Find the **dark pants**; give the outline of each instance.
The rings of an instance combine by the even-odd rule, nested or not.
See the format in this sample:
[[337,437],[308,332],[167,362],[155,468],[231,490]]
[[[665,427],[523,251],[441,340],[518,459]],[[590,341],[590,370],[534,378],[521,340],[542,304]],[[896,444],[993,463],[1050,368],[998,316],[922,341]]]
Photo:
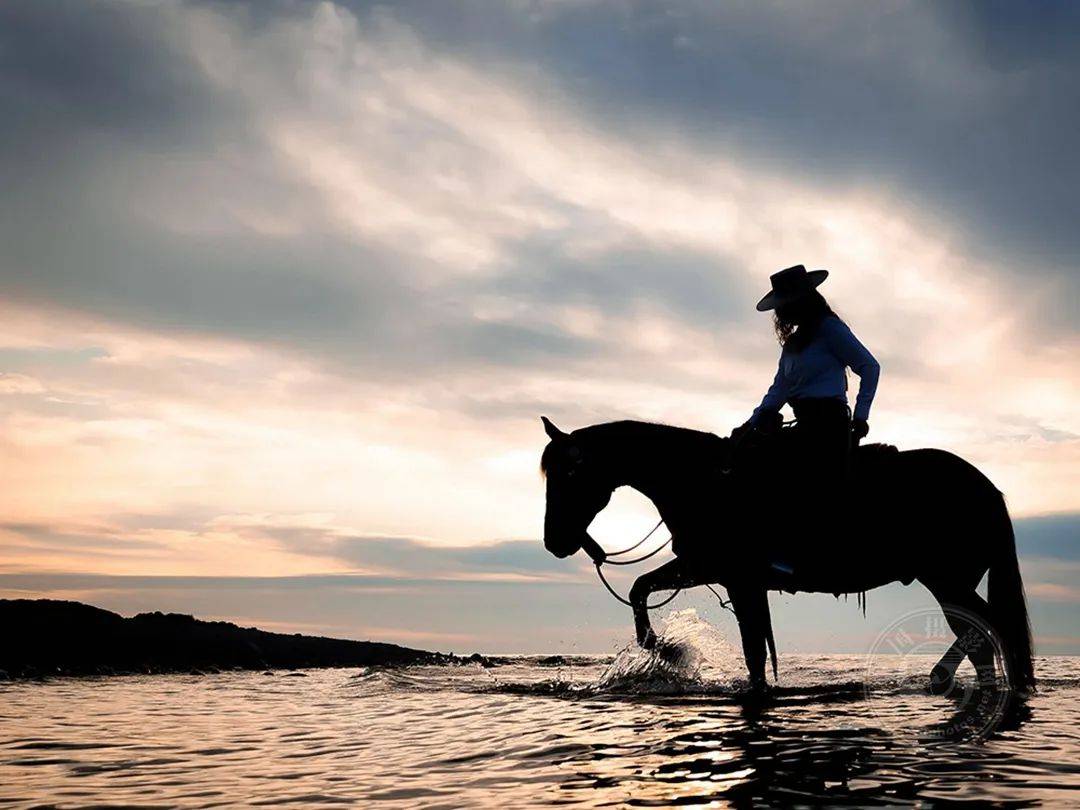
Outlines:
[[847,405],[839,400],[822,398],[797,400],[791,403],[798,423],[791,430],[788,450],[796,497],[799,507],[801,528],[816,534],[830,531],[831,527],[839,526],[847,492],[850,445],[850,418]]
[[801,570],[814,566],[818,544],[806,541],[820,535],[838,533],[848,498],[847,480],[850,436],[850,420],[846,403],[831,399],[803,399],[791,403],[797,419],[796,426],[782,429],[753,444],[736,445],[733,509],[751,530],[765,530],[768,542],[763,550],[767,560],[785,562]]
[[846,482],[847,470],[850,447],[850,418],[847,404],[835,399],[817,398],[796,400],[791,402],[797,422],[792,431],[792,442],[793,460],[797,470],[805,475],[801,482],[813,486],[817,483],[828,484],[827,488],[842,487]]

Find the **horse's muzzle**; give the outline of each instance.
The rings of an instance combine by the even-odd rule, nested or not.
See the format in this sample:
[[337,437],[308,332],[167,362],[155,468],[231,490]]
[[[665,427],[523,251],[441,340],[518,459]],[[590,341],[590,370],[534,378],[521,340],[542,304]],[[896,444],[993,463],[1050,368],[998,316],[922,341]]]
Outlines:
[[561,543],[553,541],[550,535],[545,534],[544,543],[545,549],[555,557],[561,559],[567,558],[580,550],[582,545],[568,542]]

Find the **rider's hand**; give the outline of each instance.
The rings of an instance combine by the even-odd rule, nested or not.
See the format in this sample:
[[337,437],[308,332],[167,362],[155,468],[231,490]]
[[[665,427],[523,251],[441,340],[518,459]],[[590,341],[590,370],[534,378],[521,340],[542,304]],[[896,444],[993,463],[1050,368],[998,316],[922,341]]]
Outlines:
[[762,434],[771,435],[777,433],[783,428],[783,417],[781,413],[777,412],[764,414],[758,421],[757,428]]
[[747,433],[754,429],[754,425],[752,424],[752,420],[747,420],[746,422],[732,429],[730,438],[737,441],[741,439]]
[[855,440],[861,440],[869,433],[869,426],[867,421],[862,419],[854,419],[852,422],[852,435]]

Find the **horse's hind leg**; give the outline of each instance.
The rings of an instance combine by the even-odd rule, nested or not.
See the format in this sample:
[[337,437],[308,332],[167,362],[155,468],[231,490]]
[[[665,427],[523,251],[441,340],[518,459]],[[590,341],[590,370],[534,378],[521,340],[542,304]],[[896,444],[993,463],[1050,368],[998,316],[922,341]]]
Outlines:
[[931,592],[940,603],[947,622],[957,638],[933,669],[930,676],[930,691],[941,694],[951,691],[956,670],[965,656],[970,659],[976,671],[978,682],[985,685],[995,680],[994,649],[988,634],[994,632],[990,619],[990,610],[985,600],[973,589],[930,586]]
[[951,691],[954,683],[954,677],[957,669],[966,656],[959,639],[956,639],[930,672],[929,691],[934,694],[946,694]]

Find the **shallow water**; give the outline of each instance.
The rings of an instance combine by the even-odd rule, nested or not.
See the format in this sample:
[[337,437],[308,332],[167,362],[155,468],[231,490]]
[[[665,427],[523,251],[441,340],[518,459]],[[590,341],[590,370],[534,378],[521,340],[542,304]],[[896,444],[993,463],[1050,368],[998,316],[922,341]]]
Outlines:
[[663,655],[627,649],[613,659],[569,658],[555,664],[525,657],[491,669],[474,666],[371,671],[315,670],[297,673],[125,677],[0,684],[0,805],[78,807],[109,805],[213,807],[233,804],[368,805],[423,807],[574,805],[605,806],[834,804],[839,805],[922,805],[951,801],[986,801],[1013,806],[1075,806],[1080,800],[1080,658],[1039,658],[1040,692],[1021,707],[993,717],[999,728],[984,735],[952,721],[971,703],[924,695],[920,684],[932,661],[882,655],[869,666],[866,656],[782,656],[780,688],[765,700],[751,699],[742,688],[739,657],[690,616],[667,627]]

